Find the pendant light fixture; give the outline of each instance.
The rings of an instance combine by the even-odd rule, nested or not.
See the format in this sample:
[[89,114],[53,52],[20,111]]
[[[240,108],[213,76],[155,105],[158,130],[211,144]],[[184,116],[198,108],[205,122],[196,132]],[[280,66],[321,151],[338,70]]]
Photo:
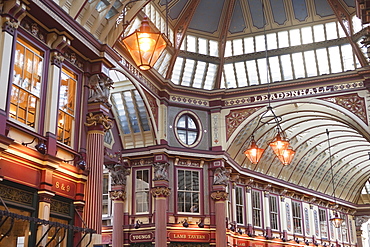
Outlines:
[[335,193],[334,175],[333,168],[331,150],[330,140],[329,137],[329,132],[327,128],[326,130],[327,138],[329,154],[330,167],[332,179],[333,193],[334,201],[335,205],[334,206],[334,210],[333,217],[330,218],[330,220],[334,226],[336,228],[340,228],[344,220],[339,215],[337,211],[335,211],[335,206],[336,208],[337,204]]
[[[141,23],[141,27],[133,32],[133,33],[126,37],[122,38],[122,42],[131,56],[137,66],[142,70],[148,70],[152,68],[158,59],[169,43],[166,36],[160,32],[155,32],[150,26],[148,18],[144,17]],[[139,0],[133,0],[126,4],[123,11],[125,11],[128,4]],[[123,20],[124,30],[127,25],[124,20],[125,15],[123,15]],[[166,4],[166,16],[167,14],[167,2]],[[167,24],[167,20],[166,18],[166,26]]]
[[294,157],[295,152],[293,149],[289,148],[290,144],[286,137],[285,133],[280,125],[282,118],[274,113],[273,109],[271,105],[270,96],[270,80],[268,58],[268,54],[266,29],[266,25],[265,10],[263,0],[261,0],[262,8],[262,13],[264,25],[265,56],[266,64],[266,74],[268,90],[268,104],[266,112],[261,115],[256,127],[253,131],[252,134],[250,147],[244,152],[247,157],[251,162],[253,164],[257,164],[259,161],[264,151],[264,149],[258,147],[254,138],[255,132],[261,123],[266,124],[276,124],[277,133],[273,141],[269,145],[283,165],[289,165]]

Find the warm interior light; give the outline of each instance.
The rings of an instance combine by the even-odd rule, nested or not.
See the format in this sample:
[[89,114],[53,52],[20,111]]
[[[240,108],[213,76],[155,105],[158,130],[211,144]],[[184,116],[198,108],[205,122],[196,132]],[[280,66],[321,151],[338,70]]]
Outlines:
[[291,162],[294,156],[295,152],[295,151],[291,149],[288,149],[283,151],[283,155],[279,156],[278,157],[280,161],[281,161],[283,165],[289,165]]
[[147,33],[139,33],[138,37],[139,43],[139,47],[142,52],[149,52],[147,51],[152,50],[155,44],[155,40],[149,37],[151,36]]
[[330,220],[333,224],[335,228],[340,228],[344,220],[345,219],[343,219],[339,216],[337,212],[334,213],[334,218],[333,216]]
[[290,143],[287,141],[282,139],[280,133],[278,133],[276,137],[274,142],[272,142],[269,144],[270,146],[273,150],[276,155],[283,164],[284,165],[288,165],[292,161],[295,151],[289,148]]
[[125,46],[133,59],[136,65],[142,70],[148,70],[153,67],[156,62],[166,47],[167,46],[167,42],[164,36],[159,32],[153,32],[149,24],[148,18],[144,16],[140,29],[136,31],[128,36],[123,38],[122,41]]
[[257,164],[259,161],[264,151],[264,149],[259,148],[254,140],[253,139],[250,146],[247,150],[246,149],[244,153],[249,160],[250,160],[252,164]]

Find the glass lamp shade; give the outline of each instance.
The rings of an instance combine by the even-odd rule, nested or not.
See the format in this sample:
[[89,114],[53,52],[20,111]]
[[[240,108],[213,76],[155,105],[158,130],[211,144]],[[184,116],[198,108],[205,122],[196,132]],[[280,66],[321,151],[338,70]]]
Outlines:
[[259,148],[254,140],[253,139],[250,146],[247,150],[246,149],[244,153],[249,160],[250,160],[252,164],[257,164],[259,161],[264,151],[264,149]]
[[337,212],[335,212],[333,217],[330,220],[333,224],[335,228],[340,228],[344,220],[345,219],[343,219],[339,216]]
[[281,161],[283,165],[289,165],[291,162],[294,156],[295,152],[295,151],[291,149],[288,149],[283,151],[283,155],[279,156],[278,157],[280,161]]
[[122,41],[136,64],[141,70],[148,70],[153,67],[156,62],[167,45],[164,35],[159,32],[157,33],[153,32],[149,25],[148,17],[144,17],[144,18],[141,24],[140,30],[137,30],[128,36],[122,39]]

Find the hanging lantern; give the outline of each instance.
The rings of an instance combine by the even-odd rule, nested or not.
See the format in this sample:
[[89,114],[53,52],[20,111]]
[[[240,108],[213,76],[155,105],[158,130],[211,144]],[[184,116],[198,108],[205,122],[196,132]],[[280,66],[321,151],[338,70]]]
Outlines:
[[244,153],[249,160],[250,160],[252,164],[257,164],[259,161],[264,151],[264,149],[258,148],[258,147],[254,139],[253,138],[250,146]]
[[291,149],[288,149],[288,148],[290,144],[288,141],[282,139],[280,135],[280,133],[279,131],[274,141],[269,144],[270,146],[273,150],[276,155],[283,164],[284,165],[289,165],[292,160],[295,152]]
[[288,149],[283,151],[283,155],[279,156],[278,157],[282,164],[285,165],[289,165],[291,162],[294,156],[295,152],[295,151],[291,149]]
[[341,218],[338,214],[338,212],[335,212],[334,214],[334,218],[333,216],[330,220],[333,224],[335,228],[340,228],[344,220],[344,219]]
[[122,39],[122,41],[136,64],[141,70],[148,70],[153,67],[156,62],[167,45],[164,35],[159,32],[155,32],[150,28],[148,18],[144,17],[139,30],[137,30],[128,36]]

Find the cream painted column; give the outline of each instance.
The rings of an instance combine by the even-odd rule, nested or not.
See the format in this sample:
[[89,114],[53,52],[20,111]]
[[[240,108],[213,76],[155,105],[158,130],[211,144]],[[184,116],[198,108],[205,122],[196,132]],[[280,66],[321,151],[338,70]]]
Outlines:
[[113,202],[113,222],[112,243],[112,247],[122,247],[124,243],[123,231],[124,219],[124,203],[126,199],[126,186],[127,176],[130,172],[129,168],[125,167],[121,164],[109,164],[111,165],[106,165],[111,174],[112,180],[112,191],[109,192],[111,198]]
[[163,247],[167,246],[167,223],[168,219],[167,214],[168,206],[167,199],[171,192],[169,187],[168,172],[168,165],[169,165],[166,161],[166,156],[162,155],[155,156],[155,160],[162,161],[153,163],[154,173],[154,179],[153,177],[154,186],[151,190],[152,195],[155,199],[155,247]]
[[[38,193],[39,199],[39,203],[38,218],[42,220],[46,220],[49,221],[50,217],[50,205],[51,199],[55,194],[51,192],[47,191],[39,191]],[[48,236],[47,234],[44,236],[49,227],[48,225],[39,224],[37,230],[37,241],[39,244],[39,246],[45,246],[48,242]]]
[[282,236],[285,241],[289,240],[288,239],[288,234],[287,227],[288,229],[287,215],[285,201],[285,197],[286,196],[282,195],[280,197],[280,213],[281,225],[281,229],[283,236]]
[[26,5],[19,1],[13,1],[2,1],[2,15],[0,19],[0,26],[2,27],[2,31],[0,34],[0,89],[0,135],[6,135],[6,120],[8,116],[6,110],[7,112],[7,105],[10,100],[8,97],[8,91],[12,81],[10,77],[11,73],[12,65],[11,61],[13,49],[14,37],[17,28],[18,28],[21,17],[26,10]]
[[272,237],[271,223],[270,216],[270,202],[269,198],[270,194],[269,191],[265,190],[263,193],[264,197],[263,196],[264,202],[264,211],[263,209],[264,215],[264,219],[265,233],[265,237],[270,238]]
[[246,188],[246,205],[248,205],[247,210],[246,216],[247,220],[246,224],[247,228],[247,234],[250,235],[254,234],[253,229],[253,216],[252,201],[251,188],[252,187],[248,186]]
[[215,202],[215,214],[216,234],[215,232],[216,238],[216,246],[219,247],[227,247],[227,237],[226,232],[227,234],[226,217],[226,206],[228,195],[226,191],[226,186],[224,185],[214,185],[213,188],[214,192],[211,193],[211,197]]

